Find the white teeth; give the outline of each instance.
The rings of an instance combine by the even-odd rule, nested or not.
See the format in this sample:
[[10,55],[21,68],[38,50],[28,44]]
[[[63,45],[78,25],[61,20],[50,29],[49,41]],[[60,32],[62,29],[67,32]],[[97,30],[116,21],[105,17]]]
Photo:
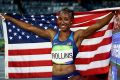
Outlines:
[[61,26],[63,28],[66,26]]

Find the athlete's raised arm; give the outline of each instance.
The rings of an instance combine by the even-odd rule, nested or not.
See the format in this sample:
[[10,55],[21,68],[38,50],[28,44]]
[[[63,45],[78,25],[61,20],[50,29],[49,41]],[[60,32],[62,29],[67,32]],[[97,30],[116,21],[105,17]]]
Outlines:
[[78,47],[84,39],[87,38],[98,30],[100,29],[110,22],[110,21],[115,14],[115,12],[112,12],[105,17],[99,20],[94,24],[88,27],[87,29],[83,30],[78,30],[75,32],[75,36],[76,44]]
[[7,15],[2,15],[5,19],[10,21],[14,23],[19,26],[19,27],[24,29],[28,31],[30,31],[38,35],[39,36],[49,38],[52,40],[55,34],[55,31],[51,29],[45,29],[39,28],[28,23],[22,21],[14,18]]
[[100,29],[110,22],[110,21],[114,15],[116,13],[112,12],[105,17],[99,20],[94,24],[89,27],[85,30],[79,30],[75,32],[80,36],[77,37],[81,37],[79,38],[84,39],[88,37],[94,33],[98,30]]

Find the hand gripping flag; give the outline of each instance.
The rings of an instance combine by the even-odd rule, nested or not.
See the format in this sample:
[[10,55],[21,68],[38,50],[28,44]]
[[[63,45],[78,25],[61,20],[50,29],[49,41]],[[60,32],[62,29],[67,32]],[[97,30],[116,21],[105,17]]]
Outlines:
[[[3,21],[3,25],[5,44],[5,77],[8,78],[45,78],[50,77],[52,76],[52,72],[51,51],[51,44],[49,39],[43,38],[36,35],[28,31],[26,31],[20,28],[15,24],[9,21]],[[79,47],[79,52],[76,58],[75,65],[76,63],[76,69],[80,71],[81,75],[88,75],[103,74],[108,72],[109,70],[109,60],[111,47],[112,29],[113,23],[113,19],[112,19],[109,24],[105,25],[104,27],[88,38],[83,41],[81,47]],[[79,29],[85,29],[96,22],[98,20],[104,17],[110,13],[112,9],[107,9],[103,10],[99,10],[86,12],[77,12],[75,13],[75,17],[73,25],[71,26],[71,30],[74,31],[78,30]],[[10,15],[18,19],[35,26],[38,27],[42,26],[42,28],[47,29],[51,28],[57,30],[59,30],[58,29],[55,22],[56,20],[56,16],[55,14],[43,15],[26,15],[22,16],[14,13]]]

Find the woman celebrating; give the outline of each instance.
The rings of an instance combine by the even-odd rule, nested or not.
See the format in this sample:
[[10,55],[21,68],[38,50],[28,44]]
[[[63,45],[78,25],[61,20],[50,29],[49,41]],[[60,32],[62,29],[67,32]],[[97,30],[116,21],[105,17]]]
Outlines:
[[70,29],[71,24],[72,25],[74,17],[73,11],[70,10],[66,8],[65,8],[58,12],[57,24],[59,28],[59,31],[55,31],[51,29],[45,29],[47,30],[40,28],[36,27],[27,23],[21,21],[7,15],[3,15],[3,16],[6,20],[10,20],[11,21],[17,25],[19,26],[19,27],[32,32],[42,37],[49,38],[52,44],[52,51],[51,51],[53,67],[52,70],[53,77],[52,75],[52,80],[81,80],[81,78],[79,72],[77,71],[76,70],[75,64],[74,64],[76,56],[78,52],[78,48],[81,44],[83,40],[94,33],[98,30],[105,26],[105,25],[109,23],[109,22],[112,18],[114,16],[114,12],[112,12],[108,15],[102,19],[97,21],[94,25],[92,25],[85,30],[78,30],[74,32],[73,33]]

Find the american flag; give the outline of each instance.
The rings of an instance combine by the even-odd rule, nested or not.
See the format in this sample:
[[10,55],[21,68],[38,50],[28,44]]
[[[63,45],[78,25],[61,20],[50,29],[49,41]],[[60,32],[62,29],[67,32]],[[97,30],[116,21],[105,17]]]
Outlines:
[[[40,78],[45,77],[43,78],[50,77],[51,77],[52,73],[52,69],[51,54],[51,44],[49,40],[38,36],[28,31],[26,31],[20,28],[15,24],[9,21],[4,21],[6,22],[3,22],[4,33],[5,41],[5,77],[8,78]],[[106,25],[101,29],[87,39],[85,39],[82,43],[81,47],[79,47],[79,52],[76,58],[76,62],[75,62],[77,70],[79,70],[81,74],[82,75],[86,75],[103,74],[108,72],[109,70],[109,61],[111,45],[112,27],[113,24],[112,19],[109,24]],[[96,23],[96,21],[104,17],[110,13],[110,10],[106,11],[102,10],[104,11],[97,11],[81,12],[77,12],[75,15],[74,23],[71,27],[71,31],[75,31],[79,29],[85,29],[89,26],[95,23]],[[47,29],[51,28],[57,30],[59,30],[58,29],[55,22],[56,20],[56,16],[55,14],[43,15],[24,15],[22,16],[14,13],[10,15],[18,19],[35,26],[38,27],[42,26],[42,28]]]

